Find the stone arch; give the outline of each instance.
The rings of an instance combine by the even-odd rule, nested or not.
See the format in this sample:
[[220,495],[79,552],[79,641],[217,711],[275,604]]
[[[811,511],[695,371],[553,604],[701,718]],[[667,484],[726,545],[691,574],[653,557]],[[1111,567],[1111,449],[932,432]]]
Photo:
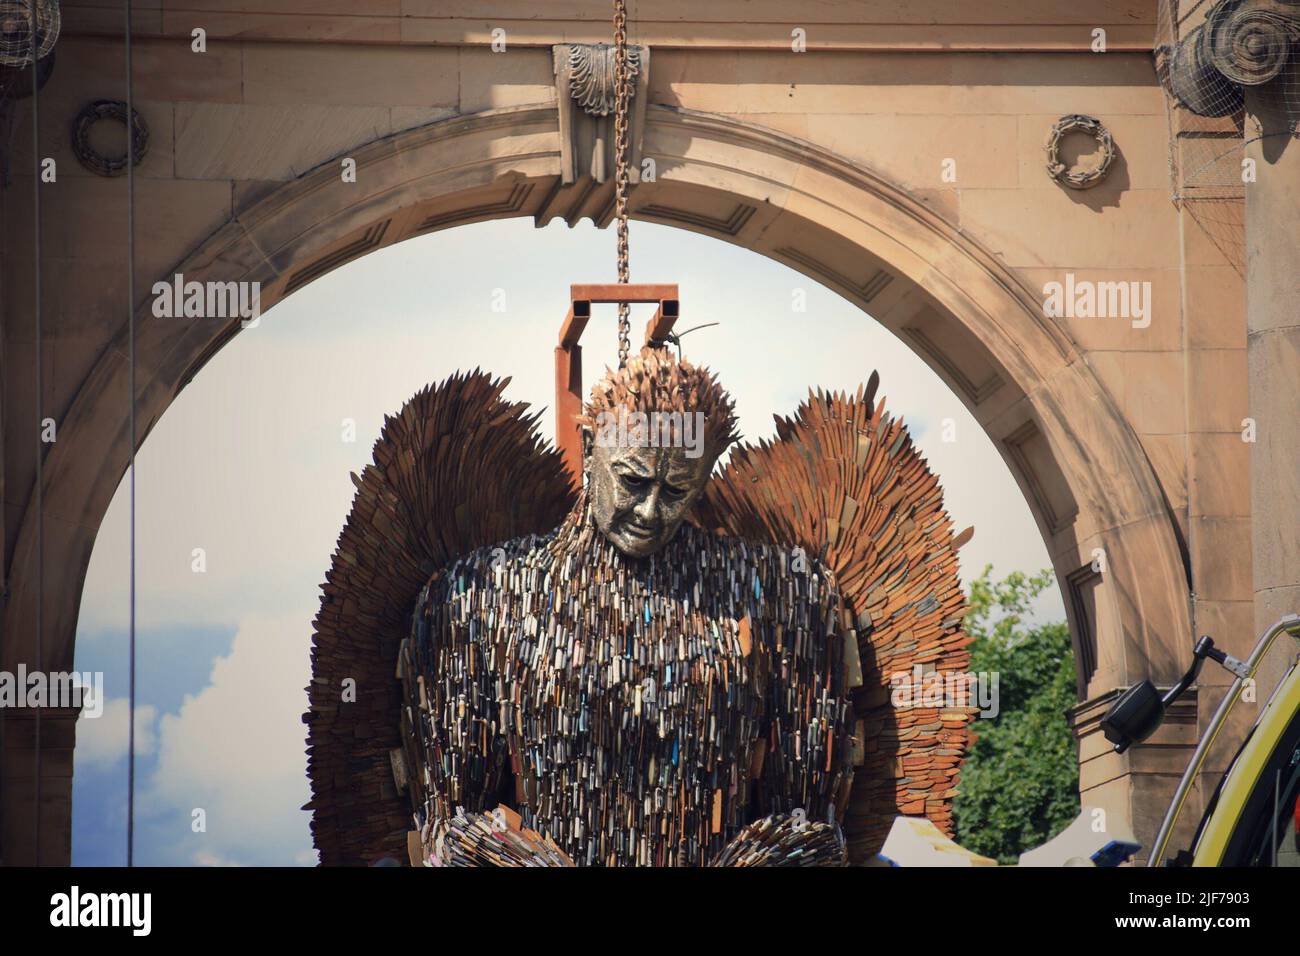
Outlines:
[[[869,170],[804,141],[738,120],[671,107],[648,107],[642,154],[656,159],[657,179],[633,190],[632,215],[710,235],[770,256],[838,291],[906,340],[964,401],[1001,450],[1031,506],[1061,582],[1083,668],[1080,694],[1093,697],[1141,676],[1168,681],[1189,627],[1189,591],[1183,548],[1162,489],[1136,435],[1071,338],[1011,270],[937,211]],[[378,140],[354,152],[358,182],[341,184],[337,162],[329,162],[247,205],[177,265],[187,279],[260,281],[264,309],[327,271],[372,250],[427,232],[486,219],[533,215],[540,225],[555,217],[609,221],[610,192],[591,183],[561,184],[558,111],[550,104],[465,114]],[[46,665],[71,668],[79,596],[96,531],[128,463],[128,426],[118,412],[128,379],[124,324],[73,400],[45,464],[46,565],[75,569],[71,594],[46,593]],[[176,322],[151,315],[147,281],[137,311],[137,427],[140,442],[183,387],[239,329],[239,321]],[[16,542],[5,659],[32,660],[36,615],[35,575],[36,521],[29,507]],[[1088,568],[1095,548],[1104,550],[1105,568],[1099,575]]]

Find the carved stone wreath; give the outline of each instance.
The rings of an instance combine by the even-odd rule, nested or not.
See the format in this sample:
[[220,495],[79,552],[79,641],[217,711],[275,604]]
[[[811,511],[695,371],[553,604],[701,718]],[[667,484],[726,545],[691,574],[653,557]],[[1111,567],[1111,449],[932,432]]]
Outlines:
[[[1105,178],[1114,159],[1115,149],[1111,133],[1096,119],[1082,114],[1073,114],[1062,117],[1051,129],[1044,145],[1048,175],[1056,181],[1070,188],[1083,190],[1095,186]],[[1068,169],[1060,159],[1059,150],[1061,141],[1069,132],[1083,132],[1094,138],[1101,150],[1101,161],[1095,167],[1084,169]]]
[[[89,137],[90,129],[101,120],[113,120],[127,125],[127,105],[121,101],[99,100],[86,105],[75,118],[72,125],[72,150],[83,166],[92,172],[105,177],[114,177],[125,173],[128,160],[128,153],[117,157],[108,157],[96,151],[90,144]],[[132,110],[130,130],[134,163],[137,167],[147,152],[149,139],[148,128],[138,111]]]
[[[614,47],[607,44],[575,45],[569,48],[569,65],[570,69],[569,90],[571,96],[585,112],[591,115],[606,116],[615,110],[616,57]],[[640,71],[640,50],[635,47],[627,47],[629,90],[634,92],[636,88],[635,79]]]

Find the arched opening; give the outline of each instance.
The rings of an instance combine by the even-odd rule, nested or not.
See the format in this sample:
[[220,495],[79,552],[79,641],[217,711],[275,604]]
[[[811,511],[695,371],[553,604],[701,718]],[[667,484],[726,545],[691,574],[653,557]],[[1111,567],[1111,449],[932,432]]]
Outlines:
[[[658,161],[658,179],[635,190],[632,216],[710,235],[769,256],[826,285],[876,318],[918,353],[964,403],[1004,457],[1030,505],[1065,593],[1079,658],[1087,664],[1080,693],[1089,696],[1130,681],[1129,657],[1153,662],[1157,678],[1187,629],[1187,583],[1175,526],[1138,440],[1069,338],[1011,273],[935,211],[887,182],[814,146],[737,121],[655,106],[648,111],[644,152]],[[263,310],[345,262],[401,240],[457,225],[516,216],[605,219],[607,210],[592,207],[594,195],[560,184],[558,130],[553,107],[532,107],[456,117],[376,142],[356,153],[358,182],[341,185],[336,165],[330,163],[248,205],[173,270],[195,280],[260,282]],[[47,463],[47,509],[71,517],[73,532],[47,544],[46,562],[63,561],[83,578],[93,539],[128,461],[126,424],[106,396],[125,393],[125,348],[114,348],[102,358],[73,403]],[[180,323],[153,317],[145,302],[138,311],[137,404],[141,441],[184,386],[239,330],[239,321]],[[47,659],[71,663],[77,604],[72,597],[45,620],[55,622],[55,641],[46,641]],[[12,634],[33,634],[35,594],[19,588],[11,601]],[[35,531],[29,519],[19,533],[15,569],[35,562]],[[1099,550],[1110,573],[1089,570]],[[104,463],[100,469],[71,466],[89,459]]]
[[[365,467],[384,418],[426,383],[474,366],[513,378],[506,395],[539,408],[553,402],[551,355],[567,289],[554,278],[571,270],[599,277],[611,267],[610,234],[584,222],[572,231],[559,221],[540,231],[519,219],[480,223],[393,244],[298,289],[220,351],[169,408],[137,456],[137,744],[137,858],[141,863],[194,862],[286,863],[309,851],[301,712],[308,643],[323,575],[355,491],[349,476]],[[686,357],[712,367],[736,400],[746,441],[773,436],[772,414],[788,415],[812,386],[852,391],[877,367],[888,409],[904,418],[930,466],[944,481],[947,506],[958,528],[976,524],[976,536],[959,554],[967,585],[988,561],[1000,572],[1046,566],[1048,558],[1029,510],[994,446],[960,401],[908,346],[830,289],[748,250],[654,223],[632,225],[636,275],[671,275],[682,284],[685,327],[720,319],[721,325],[683,338]],[[73,807],[74,863],[119,861],[125,814],[102,812],[104,797],[122,793],[125,716],[127,493],[123,479],[100,528],[83,591],[76,650],[78,671],[105,671],[110,719],[79,722]],[[599,310],[584,340],[588,383],[614,355],[613,309]],[[492,253],[509,247],[530,266],[514,275]],[[206,837],[189,838],[193,809],[205,810]],[[997,533],[982,533],[987,513],[1007,522]],[[1060,620],[1060,602],[1045,603],[1045,618]],[[540,430],[549,435],[554,421],[548,410]]]

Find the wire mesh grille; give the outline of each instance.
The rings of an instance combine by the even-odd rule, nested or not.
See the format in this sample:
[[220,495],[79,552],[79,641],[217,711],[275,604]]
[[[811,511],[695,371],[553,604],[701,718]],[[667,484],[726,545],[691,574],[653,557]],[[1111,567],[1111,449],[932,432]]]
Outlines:
[[[38,50],[38,59],[46,57],[53,48],[59,34],[61,19],[58,0],[35,0],[34,9],[31,0],[0,0],[0,65],[20,68],[31,64],[33,47]],[[33,12],[35,21],[35,43],[33,43]]]
[[1245,128],[1245,89],[1293,114],[1300,101],[1300,0],[1160,0],[1155,41],[1156,68],[1166,94],[1170,149],[1169,162],[1172,198],[1197,221],[1239,272],[1245,272],[1243,232],[1245,185],[1251,175],[1244,146],[1263,131]]

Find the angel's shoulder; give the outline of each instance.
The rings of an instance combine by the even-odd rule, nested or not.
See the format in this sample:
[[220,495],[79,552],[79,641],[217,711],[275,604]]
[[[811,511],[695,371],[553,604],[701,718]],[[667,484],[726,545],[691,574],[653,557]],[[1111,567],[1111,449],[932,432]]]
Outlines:
[[420,597],[421,606],[456,604],[471,598],[480,590],[498,588],[518,588],[524,586],[523,573],[543,566],[550,558],[549,546],[555,535],[554,531],[542,535],[529,534],[473,549],[433,573]]
[[699,563],[715,585],[739,583],[748,598],[770,607],[784,608],[794,603],[828,608],[838,600],[838,590],[832,570],[821,558],[796,545],[788,546],[756,541],[689,526],[684,543],[689,553],[699,555]]

